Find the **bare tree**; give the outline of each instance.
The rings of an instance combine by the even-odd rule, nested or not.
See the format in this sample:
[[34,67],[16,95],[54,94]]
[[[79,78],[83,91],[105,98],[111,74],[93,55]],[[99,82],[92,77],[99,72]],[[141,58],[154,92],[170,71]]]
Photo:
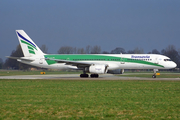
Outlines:
[[127,54],[134,54],[134,51],[132,50],[128,50]]
[[70,54],[78,54],[78,51],[76,47],[73,47],[75,48],[71,48],[73,49],[73,53]]
[[40,48],[42,51],[42,52],[47,53],[48,53],[48,49],[44,43]]
[[[29,68],[31,66],[21,63],[14,59],[11,59],[7,58],[4,64],[5,67],[8,68],[16,69],[20,69],[24,70]],[[16,48],[16,50],[13,50],[10,56],[17,57],[24,57],[22,50],[19,44]]]
[[96,45],[97,46],[92,47],[91,52],[91,54],[100,54],[101,52],[101,47]]
[[103,51],[102,54],[109,54],[109,52],[105,51]]
[[134,54],[143,54],[144,52],[145,51],[141,48],[138,48],[138,47],[134,49]]
[[153,49],[152,52],[152,54],[160,54],[160,53],[157,49]]
[[4,68],[3,67],[3,61],[0,57],[0,69]]
[[148,54],[160,54],[160,53],[157,49],[153,49],[152,52],[148,52]]
[[178,54],[180,55],[180,47],[178,50]]
[[86,47],[86,54],[90,54],[91,52],[91,46],[89,45],[87,46]]
[[124,49],[125,48],[118,47],[111,51],[111,54],[121,54],[119,53],[125,54],[126,53]]
[[84,48],[78,48],[77,53],[78,54],[85,54],[85,52]]
[[74,48],[69,46],[64,46],[66,47],[62,47],[58,50],[58,54],[73,54],[74,52]]
[[[169,45],[167,48],[162,50],[161,53],[162,54],[167,56],[172,59],[172,60],[178,64],[179,62],[180,56],[178,53],[178,52],[175,47],[174,45]],[[180,65],[178,65],[178,66],[179,66]]]

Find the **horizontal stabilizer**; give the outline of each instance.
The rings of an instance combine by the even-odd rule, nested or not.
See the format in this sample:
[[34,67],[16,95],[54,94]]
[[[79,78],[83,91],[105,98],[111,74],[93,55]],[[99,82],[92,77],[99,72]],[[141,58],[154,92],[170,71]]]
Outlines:
[[16,57],[6,56],[7,58],[14,59],[20,59],[20,57]]
[[28,57],[16,57],[6,56],[7,58],[19,60],[17,59],[21,60],[32,61],[36,60],[35,59]]

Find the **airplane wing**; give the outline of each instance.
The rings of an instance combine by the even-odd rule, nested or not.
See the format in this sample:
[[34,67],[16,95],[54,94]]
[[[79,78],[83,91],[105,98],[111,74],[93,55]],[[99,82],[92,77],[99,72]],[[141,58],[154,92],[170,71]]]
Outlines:
[[59,59],[45,58],[47,60],[51,60],[55,61],[59,63],[66,63],[66,65],[70,65],[80,67],[87,67],[93,65],[94,63],[85,62],[75,61],[65,60]]

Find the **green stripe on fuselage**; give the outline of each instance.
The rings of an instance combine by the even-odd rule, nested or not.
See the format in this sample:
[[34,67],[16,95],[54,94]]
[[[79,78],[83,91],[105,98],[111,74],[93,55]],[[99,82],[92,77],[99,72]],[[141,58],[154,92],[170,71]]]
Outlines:
[[[142,60],[133,59],[127,58],[118,57],[114,56],[102,55],[90,55],[92,54],[85,55],[87,54],[81,55],[83,54],[79,55],[75,54],[77,55],[45,55],[45,58],[59,59],[62,60],[79,61],[105,61],[109,62],[107,61],[122,62],[137,63],[142,64],[149,65],[161,67],[163,68],[164,66],[150,62]],[[52,64],[57,63],[56,61],[50,60],[46,60],[49,65]]]

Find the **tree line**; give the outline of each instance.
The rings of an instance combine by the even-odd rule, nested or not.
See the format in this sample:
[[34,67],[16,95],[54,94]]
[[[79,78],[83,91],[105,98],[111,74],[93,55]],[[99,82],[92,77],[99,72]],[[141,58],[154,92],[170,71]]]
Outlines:
[[[105,51],[101,51],[101,47],[96,45],[95,46],[91,46],[89,45],[84,48],[79,48],[68,46],[64,46],[60,47],[58,51],[56,52],[59,54],[122,54],[145,54],[143,49],[138,47],[132,50],[130,50],[126,51],[124,48],[120,47],[118,47],[110,51],[111,52]],[[167,56],[173,61],[177,63],[177,66],[179,69],[180,65],[180,49],[177,50],[174,45],[170,45],[160,51],[156,50],[158,49],[153,49],[153,50],[147,53],[148,54],[159,54]],[[31,67],[30,65],[22,64],[24,63],[17,62],[17,60],[7,58],[4,63],[0,57],[0,69],[19,69],[23,70],[27,69]],[[12,51],[10,56],[17,57],[22,57],[24,56],[21,48],[20,45],[18,45],[15,50]],[[48,53],[48,49],[46,45],[42,45],[40,48],[44,53]]]

